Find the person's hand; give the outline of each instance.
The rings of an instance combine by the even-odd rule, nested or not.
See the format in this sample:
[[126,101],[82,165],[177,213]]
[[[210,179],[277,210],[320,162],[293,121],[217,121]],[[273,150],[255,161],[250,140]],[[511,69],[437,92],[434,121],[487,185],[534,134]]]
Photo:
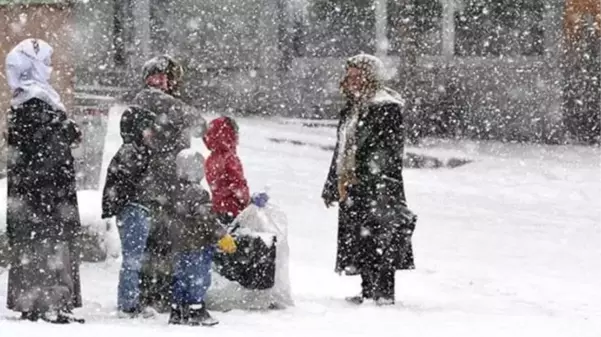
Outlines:
[[71,119],[67,119],[64,123],[64,127],[66,131],[68,139],[69,139],[71,148],[76,148],[82,143],[83,139],[83,134],[81,130],[77,124],[72,120]]
[[227,234],[226,234],[218,241],[217,245],[219,249],[228,254],[232,254],[236,252],[237,248],[235,241],[231,235]]
[[326,208],[330,208],[330,207],[334,206],[335,201],[330,198],[324,197],[322,197],[323,200],[326,207]]
[[251,197],[251,203],[260,208],[261,208],[265,207],[269,199],[269,197],[266,192],[262,192],[258,193],[254,193]]
[[348,188],[353,185],[357,184],[357,180],[353,173],[348,175],[345,175],[339,178],[337,187],[338,189],[339,198],[339,202],[345,202],[348,197]]

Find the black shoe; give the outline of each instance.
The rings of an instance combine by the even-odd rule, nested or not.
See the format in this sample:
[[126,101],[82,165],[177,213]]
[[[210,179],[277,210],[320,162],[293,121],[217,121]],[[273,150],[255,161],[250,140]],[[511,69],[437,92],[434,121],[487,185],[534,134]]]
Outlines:
[[365,299],[361,294],[354,296],[346,297],[345,300],[346,301],[352,304],[359,305],[363,303]]
[[369,292],[363,290],[361,293],[355,296],[346,297],[345,300],[350,303],[357,305],[363,304],[365,300],[373,299],[373,295]]
[[197,326],[201,325],[204,326],[213,326],[218,324],[219,322],[217,319],[213,318],[203,304],[194,305],[190,306],[189,315],[187,323],[188,325]]
[[34,322],[38,321],[41,317],[41,315],[39,312],[33,311],[35,312],[22,312],[20,319],[23,320],[28,320]]
[[180,305],[172,305],[169,319],[168,324],[177,325],[179,325],[187,323],[188,319],[188,308]]
[[76,318],[70,311],[66,311],[58,310],[58,311],[46,313],[40,317],[46,322],[56,324],[65,324],[78,323],[82,324],[85,323],[85,320],[81,318]]
[[139,307],[131,309],[121,310],[120,310],[117,315],[121,318],[136,318],[141,317],[147,319],[152,318],[158,315],[157,311],[155,310],[151,307]]
[[394,298],[388,297],[380,297],[375,300],[377,306],[392,306],[396,303],[395,302]]

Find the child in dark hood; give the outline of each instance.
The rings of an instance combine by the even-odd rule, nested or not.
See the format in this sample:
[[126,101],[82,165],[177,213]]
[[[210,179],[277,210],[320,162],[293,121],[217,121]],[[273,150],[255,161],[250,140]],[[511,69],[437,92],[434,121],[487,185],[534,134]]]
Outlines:
[[238,127],[236,122],[232,118],[226,117],[220,117],[210,122],[208,129],[203,139],[206,146],[211,152],[206,161],[206,177],[212,193],[213,201],[212,210],[219,215],[221,220],[225,222],[232,222],[237,215],[248,206],[251,200],[248,185],[244,175],[242,164],[236,152],[238,141]]
[[176,159],[178,182],[176,188],[176,198],[174,206],[175,217],[170,226],[174,252],[173,280],[171,313],[169,324],[206,325],[214,325],[219,322],[212,318],[204,304],[204,297],[211,283],[211,267],[215,246],[225,253],[229,254],[236,252],[236,245],[233,239],[219,222],[211,210],[211,200],[208,192],[202,188],[200,183],[203,178],[203,170],[204,160],[201,154],[191,149],[180,151]]

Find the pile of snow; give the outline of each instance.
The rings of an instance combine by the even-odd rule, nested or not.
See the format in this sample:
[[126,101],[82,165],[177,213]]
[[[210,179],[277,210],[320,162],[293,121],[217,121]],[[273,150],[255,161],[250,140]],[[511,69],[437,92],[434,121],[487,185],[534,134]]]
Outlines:
[[[120,253],[120,243],[114,219],[108,220],[101,218],[101,192],[92,190],[77,191],[79,205],[80,219],[83,228],[84,238],[84,246],[82,252],[83,261],[95,262],[99,260],[103,260],[108,257],[117,258]],[[6,228],[7,187],[7,179],[0,179],[0,235],[4,235]]]

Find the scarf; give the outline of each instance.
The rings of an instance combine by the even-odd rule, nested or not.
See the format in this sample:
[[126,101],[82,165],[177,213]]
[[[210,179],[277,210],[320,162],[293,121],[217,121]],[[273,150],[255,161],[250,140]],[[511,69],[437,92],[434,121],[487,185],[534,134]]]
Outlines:
[[364,72],[365,80],[361,93],[358,95],[349,91],[345,84],[347,80],[346,75],[343,79],[340,84],[342,92],[351,106],[349,116],[346,117],[338,136],[339,151],[337,161],[338,190],[341,203],[346,200],[348,187],[358,183],[355,172],[356,168],[356,152],[358,147],[356,134],[360,119],[367,113],[369,105],[382,88],[382,72],[384,67],[381,61],[373,55],[361,54],[350,58],[347,60],[345,69],[354,68],[360,69]]
[[53,49],[49,44],[42,40],[30,38],[21,42],[10,51],[7,55],[5,61],[6,76],[9,87],[12,93],[11,106],[17,107],[34,98],[39,99],[47,103],[57,110],[65,111],[65,108],[61,101],[60,96],[49,83],[52,71],[51,60]]

